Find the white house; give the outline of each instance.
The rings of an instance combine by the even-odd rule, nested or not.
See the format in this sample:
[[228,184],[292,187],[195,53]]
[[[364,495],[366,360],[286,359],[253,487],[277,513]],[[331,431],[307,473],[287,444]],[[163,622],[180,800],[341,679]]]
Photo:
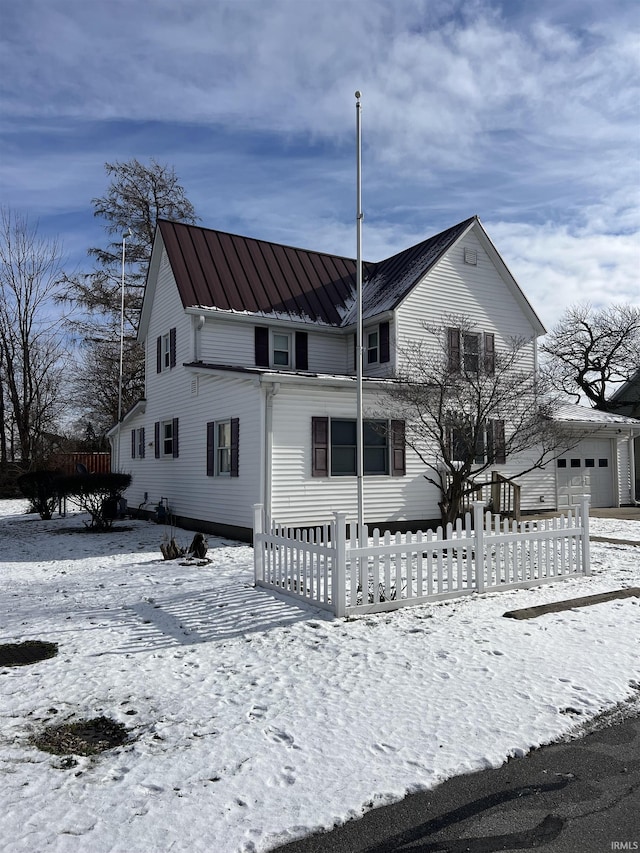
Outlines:
[[[355,364],[356,298],[356,261],[189,225],[160,220],[155,236],[138,336],[146,351],[146,394],[109,433],[115,456],[134,479],[127,495],[129,508],[152,512],[162,498],[181,525],[241,537],[250,535],[253,504],[262,503],[279,522],[303,527],[328,520],[336,510],[356,511],[355,440],[356,396]],[[537,338],[546,331],[476,217],[471,218],[384,261],[364,264],[363,311],[364,333],[364,409],[374,410],[383,377],[393,376],[403,345],[425,334],[422,321],[439,322],[452,310],[473,318],[474,329],[456,344],[492,353],[514,336],[527,339],[527,358],[533,367],[537,360]],[[631,440],[639,425],[628,418],[609,416],[612,420],[587,427],[588,443],[552,466],[523,480],[522,510],[549,509],[571,503],[576,492],[591,488],[593,500],[610,506],[633,501]],[[406,525],[439,518],[438,491],[424,480],[424,465],[404,444],[403,422],[392,421],[386,434],[365,427],[365,522]],[[580,489],[566,473],[576,474],[579,459]],[[509,460],[502,460],[504,473],[509,474]]]

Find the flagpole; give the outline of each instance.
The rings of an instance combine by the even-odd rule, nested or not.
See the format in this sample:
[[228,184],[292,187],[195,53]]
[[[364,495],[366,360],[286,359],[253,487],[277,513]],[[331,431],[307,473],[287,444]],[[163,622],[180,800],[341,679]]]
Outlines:
[[363,219],[361,186],[362,182],[361,167],[361,93],[356,90],[356,137],[357,159],[357,318],[356,345],[357,387],[357,427],[356,444],[357,508],[358,540],[362,537],[364,517],[363,475],[364,471],[363,420],[363,331],[362,280],[362,225]]

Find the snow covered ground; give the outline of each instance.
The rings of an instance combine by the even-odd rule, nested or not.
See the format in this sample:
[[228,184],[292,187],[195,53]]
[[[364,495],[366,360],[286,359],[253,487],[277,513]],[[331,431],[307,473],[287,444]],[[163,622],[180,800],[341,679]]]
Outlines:
[[[574,731],[605,708],[640,697],[640,600],[629,598],[523,621],[501,618],[504,611],[640,584],[640,546],[592,543],[592,576],[528,590],[478,596],[350,620],[334,620],[319,610],[299,608],[252,587],[252,549],[244,544],[209,538],[211,564],[200,568],[162,560],[159,547],[165,529],[149,522],[126,521],[107,534],[84,533],[81,514],[46,522],[25,513],[24,501],[0,501],[0,644],[36,639],[59,643],[59,656],[30,666],[0,669],[0,851],[122,853],[263,851],[319,828],[329,828],[374,807],[468,771],[490,767]],[[130,728],[132,742],[65,768],[62,758],[38,751],[28,739],[47,724],[103,715],[111,717]],[[640,522],[591,519],[591,533],[640,542]],[[178,531],[179,544],[188,544],[192,534]]]

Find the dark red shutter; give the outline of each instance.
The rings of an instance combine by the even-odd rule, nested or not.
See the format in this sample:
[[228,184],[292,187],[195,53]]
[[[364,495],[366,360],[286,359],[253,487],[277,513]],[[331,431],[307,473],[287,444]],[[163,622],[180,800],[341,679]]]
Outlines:
[[172,454],[173,458],[177,458],[179,454],[178,429],[179,419],[177,418],[173,418],[172,425]]
[[328,477],[328,417],[312,417],[312,477]]
[[456,328],[448,328],[448,369],[452,372],[459,372],[461,365],[461,339],[460,330]]
[[170,328],[170,368],[176,367],[176,327]]
[[380,352],[379,357],[380,363],[388,363],[390,360],[390,329],[389,322],[382,322],[379,326],[379,340]]
[[215,476],[215,422],[208,422],[206,426],[206,470],[207,476]]
[[269,329],[266,327],[255,327],[255,362],[256,366],[265,367],[269,367]]
[[156,358],[157,356],[156,365],[157,373],[162,372],[162,338],[157,336]]
[[131,458],[135,458],[136,454],[136,430],[132,428],[131,433]]
[[484,360],[485,372],[489,375],[494,375],[495,371],[495,337],[493,333],[484,333]]
[[231,477],[239,477],[239,418],[231,418],[231,449],[230,472]]
[[506,458],[505,429],[504,420],[492,420],[487,423],[487,431],[488,457],[493,464],[506,464]]
[[494,438],[495,460],[496,464],[506,464],[505,425],[504,420],[494,420]]
[[161,454],[160,439],[160,432],[161,434],[160,426],[160,422],[155,422],[154,427],[154,448],[155,458],[160,458]]
[[308,332],[298,331],[295,334],[295,369],[304,371],[308,370]]
[[406,456],[405,433],[405,422],[402,420],[391,420],[391,442],[392,464],[392,476],[404,476],[406,473]]

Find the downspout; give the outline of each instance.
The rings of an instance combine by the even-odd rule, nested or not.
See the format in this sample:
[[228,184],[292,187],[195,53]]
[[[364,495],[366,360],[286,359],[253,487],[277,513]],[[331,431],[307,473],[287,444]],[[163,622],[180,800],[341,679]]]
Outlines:
[[631,503],[636,506],[640,505],[636,491],[636,473],[635,450],[635,437],[633,431],[630,431],[629,440],[629,457],[630,479],[630,493]]
[[266,388],[266,393],[263,398],[265,407],[264,416],[265,431],[264,442],[264,469],[263,480],[264,482],[263,501],[262,501],[266,515],[270,518],[272,511],[272,487],[273,447],[273,399],[280,390],[280,383],[274,383]]
[[205,318],[202,314],[194,317],[193,328],[193,361],[197,362],[201,361],[201,331],[205,323]]

